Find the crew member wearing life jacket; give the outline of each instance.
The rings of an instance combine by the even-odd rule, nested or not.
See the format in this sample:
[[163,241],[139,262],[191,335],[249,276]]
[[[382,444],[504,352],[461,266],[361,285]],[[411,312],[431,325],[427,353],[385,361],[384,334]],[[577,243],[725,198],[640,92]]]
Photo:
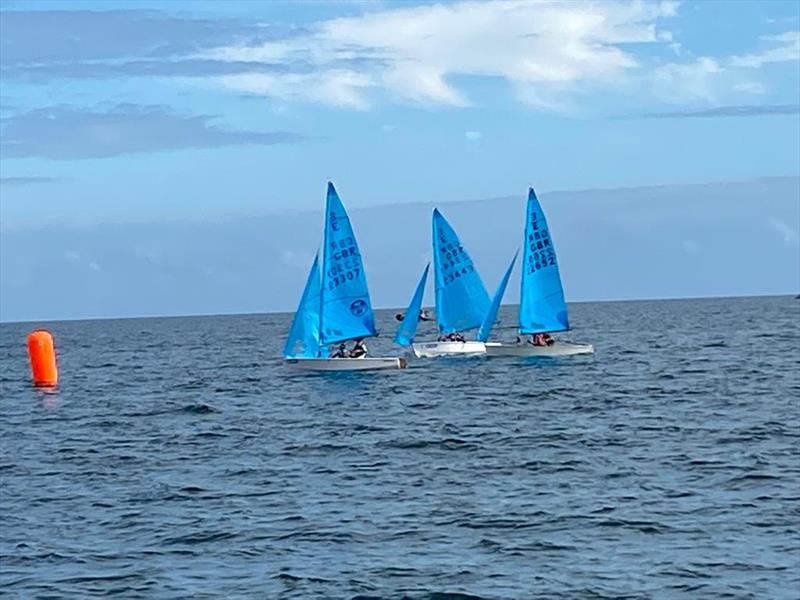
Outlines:
[[349,352],[349,358],[361,358],[367,356],[367,349],[362,337],[355,340],[353,348]]
[[547,333],[538,333],[532,335],[529,341],[529,343],[535,346],[550,346],[554,344],[555,340]]
[[466,341],[465,337],[459,332],[455,332],[443,335],[440,335],[438,339],[440,341],[445,341],[462,342],[462,343]]

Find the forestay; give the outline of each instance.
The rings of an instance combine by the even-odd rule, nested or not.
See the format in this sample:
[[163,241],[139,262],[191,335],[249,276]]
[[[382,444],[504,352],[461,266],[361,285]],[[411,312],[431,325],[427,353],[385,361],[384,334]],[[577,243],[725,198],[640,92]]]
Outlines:
[[321,344],[326,345],[356,338],[376,335],[375,322],[362,261],[357,242],[346,211],[333,185],[329,181],[327,192],[320,316],[322,325],[321,330]]
[[445,333],[468,330],[479,327],[482,323],[490,305],[490,299],[470,256],[464,249],[457,235],[439,211],[435,209],[433,215],[433,241],[436,299],[436,312],[439,331]]
[[395,342],[400,345],[405,346],[409,346],[413,341],[419,321],[421,309],[430,263],[427,264],[425,268],[416,288],[415,292],[409,305],[406,311],[402,322],[395,337]]
[[326,348],[320,346],[320,276],[318,255],[316,255],[308,275],[304,290],[296,313],[294,317],[284,351],[285,358],[314,358],[327,355]]
[[518,253],[515,254],[500,283],[496,291],[491,305],[484,321],[480,328],[476,339],[483,342],[487,341],[494,325],[497,319],[498,312],[511,274],[513,270]]
[[555,251],[546,220],[533,188],[530,188],[527,205],[520,306],[519,319],[521,333],[528,334],[569,330],[568,315]]

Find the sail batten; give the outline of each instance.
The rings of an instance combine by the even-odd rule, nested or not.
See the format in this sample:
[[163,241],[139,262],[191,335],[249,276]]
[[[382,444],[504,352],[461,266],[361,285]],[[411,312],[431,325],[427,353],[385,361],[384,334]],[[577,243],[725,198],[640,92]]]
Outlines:
[[327,355],[326,348],[320,345],[320,315],[319,310],[321,285],[319,267],[319,258],[317,254],[310,269],[302,296],[292,323],[284,350],[284,357],[289,358],[314,358]]
[[518,251],[512,259],[496,291],[487,315],[478,332],[476,340],[484,342],[487,341],[496,321],[505,291],[515,264],[518,255]]
[[428,263],[425,268],[416,288],[415,292],[409,305],[406,311],[402,322],[395,337],[395,342],[400,345],[404,346],[408,346],[412,344],[415,336],[420,316],[421,309],[430,263]]
[[479,327],[482,323],[490,304],[489,296],[471,258],[464,248],[454,230],[439,211],[435,209],[433,215],[433,241],[437,320],[439,331],[445,333],[470,330]]
[[555,250],[544,213],[533,189],[530,188],[527,202],[519,316],[520,333],[528,334],[564,331],[569,329],[568,314]]
[[363,337],[376,336],[374,316],[359,248],[347,213],[332,183],[329,182],[327,193],[321,292],[320,296],[321,344],[326,345]]

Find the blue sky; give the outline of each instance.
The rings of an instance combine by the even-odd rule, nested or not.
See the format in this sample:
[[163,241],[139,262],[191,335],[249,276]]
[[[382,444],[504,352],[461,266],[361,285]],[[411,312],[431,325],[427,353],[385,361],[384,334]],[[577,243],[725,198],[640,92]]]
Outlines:
[[[292,219],[263,246],[256,231],[238,239],[230,231],[295,210],[321,213],[327,179],[332,179],[353,215],[381,215],[385,223],[356,224],[362,238],[403,212],[358,210],[403,203],[416,215],[414,204],[525,197],[529,184],[536,187],[548,213],[567,223],[570,213],[549,205],[555,191],[637,188],[622,194],[591,194],[590,214],[619,228],[629,242],[628,255],[666,256],[682,252],[681,264],[664,263],[659,281],[639,287],[621,270],[601,279],[580,229],[563,229],[556,244],[567,259],[566,288],[579,291],[573,299],[794,292],[798,286],[800,138],[800,5],[796,2],[390,2],[36,1],[4,0],[0,6],[0,255],[1,319],[288,309],[298,295],[320,231],[317,225],[303,233]],[[729,215],[723,201],[731,182],[747,182],[756,209],[759,248],[752,259],[776,265],[755,278],[724,258],[737,248],[755,213],[738,208]],[[232,273],[253,282],[265,268],[248,257],[271,251],[282,293],[241,303],[213,291]],[[424,260],[425,249],[415,247],[406,282],[389,282],[376,267],[369,280],[380,306],[401,306]],[[73,308],[62,313],[25,302],[58,273]],[[488,288],[492,288],[516,242],[512,239],[481,246]],[[455,224],[465,239],[486,238],[481,216],[472,215]],[[147,292],[147,305],[113,293],[122,289],[110,272],[129,273],[131,290]],[[673,223],[674,233],[642,237],[655,220]],[[722,227],[687,210],[694,203],[706,203],[704,214],[719,214]],[[192,287],[194,297],[173,300],[178,279]],[[703,270],[686,279],[686,260],[696,262],[706,252]],[[218,238],[233,248],[197,247],[199,240]],[[403,235],[392,231],[391,252],[403,252]],[[384,251],[379,238],[362,245],[376,257]],[[721,187],[680,187],[707,182],[728,182]],[[418,223],[424,238],[430,224]]]
[[797,2],[536,3],[240,2],[4,2],[1,19],[2,226],[203,219],[321,206],[327,177],[335,180],[349,206],[421,200],[445,201],[522,193],[531,184],[544,191],[710,181],[798,174],[800,123],[800,25]]

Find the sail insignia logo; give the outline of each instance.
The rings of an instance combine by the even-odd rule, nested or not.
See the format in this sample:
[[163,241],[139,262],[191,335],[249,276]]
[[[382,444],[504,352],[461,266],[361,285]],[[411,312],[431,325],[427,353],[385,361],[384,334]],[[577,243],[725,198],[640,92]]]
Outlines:
[[367,303],[363,300],[359,299],[352,302],[350,306],[350,312],[355,316],[361,316],[366,313],[367,307]]

